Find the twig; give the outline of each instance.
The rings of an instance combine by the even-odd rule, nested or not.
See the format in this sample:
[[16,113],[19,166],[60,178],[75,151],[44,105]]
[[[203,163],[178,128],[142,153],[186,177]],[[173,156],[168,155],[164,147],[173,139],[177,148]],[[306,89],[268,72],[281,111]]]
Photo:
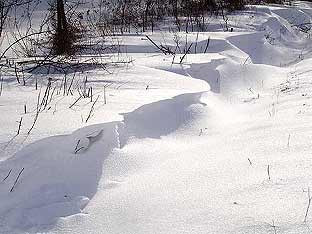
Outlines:
[[75,149],[75,154],[76,154],[81,150],[85,148],[86,147],[82,147],[78,148],[76,151]]
[[57,87],[55,86],[53,89],[52,94],[51,92],[50,98],[48,102],[49,105],[52,101],[53,97],[53,96]]
[[91,116],[94,110],[94,107],[98,100],[100,96],[99,94],[97,98],[95,101],[94,103],[93,101],[93,103],[90,110],[89,114],[85,122],[87,123]]
[[194,53],[197,54],[197,48],[198,40],[199,32],[197,32],[196,38],[196,42],[194,50]]
[[80,140],[78,140],[78,141],[75,148],[74,153],[76,154],[81,150],[85,147],[82,147],[78,148],[78,146],[80,142]]
[[106,86],[104,86],[104,104],[107,104],[106,95]]
[[12,170],[11,168],[7,175],[2,181],[4,182],[10,175],[12,171]]
[[75,80],[76,73],[74,73],[73,77],[67,91],[67,97],[71,91],[71,88],[73,84],[74,78]]
[[37,100],[36,114],[33,122],[31,127],[28,132],[27,135],[29,135],[33,129],[38,119],[40,111],[40,101],[41,89],[40,89]]
[[270,226],[272,226],[274,230],[274,234],[277,234],[276,227],[274,220],[272,220],[272,225]]
[[70,105],[69,108],[71,108],[83,97],[81,96],[75,100],[75,102]]
[[67,95],[66,94],[67,86],[67,75],[65,72],[64,77],[63,90],[63,96]]
[[3,77],[1,77],[0,84],[0,97],[2,95],[3,87]]
[[193,44],[194,43],[191,43],[187,50],[186,50],[184,54],[180,60],[180,64],[181,64],[186,56],[189,52]]
[[163,45],[159,46],[150,38],[150,37],[146,35],[147,39],[158,49],[163,53],[166,55],[168,54],[172,55],[176,54],[175,53],[171,51],[169,47],[161,46]]
[[23,118],[21,116],[20,122],[19,120],[18,130],[16,135],[19,135],[20,133],[21,125],[22,127],[22,122]]
[[22,67],[22,74],[23,86],[26,86],[25,75],[23,65]]
[[308,214],[310,207],[312,199],[310,192],[310,188],[308,188],[308,204],[305,215],[304,222],[305,223],[306,223]]
[[157,48],[161,51],[163,50],[151,39],[151,38],[147,35],[146,34],[146,38]]
[[20,84],[20,81],[17,70],[17,66],[18,65],[14,64],[14,70],[17,82]]
[[250,57],[248,56],[245,60],[243,64],[244,66]]
[[21,175],[24,170],[24,168],[22,168],[17,177],[10,191],[11,192],[13,192],[14,189],[16,184],[17,184],[18,180],[19,179]]
[[77,143],[74,151],[76,152],[77,149],[80,142],[80,141],[79,139]]
[[210,42],[210,36],[207,41],[206,46],[204,52],[205,54],[207,52]]

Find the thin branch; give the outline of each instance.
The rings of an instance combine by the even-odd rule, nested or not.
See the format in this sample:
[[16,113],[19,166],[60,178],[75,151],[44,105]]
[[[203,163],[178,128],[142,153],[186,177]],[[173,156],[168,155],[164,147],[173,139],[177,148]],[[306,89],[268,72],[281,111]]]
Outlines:
[[94,103],[93,101],[93,105],[92,105],[88,116],[85,122],[87,123],[89,119],[90,119],[92,114],[94,110],[94,107],[98,100],[100,96],[99,94],[97,98],[95,101]]
[[7,175],[2,181],[4,182],[10,175],[12,171],[12,169],[10,169]]
[[193,44],[194,43],[191,43],[187,50],[186,50],[184,54],[180,60],[180,64],[181,64],[186,56],[189,52]]
[[50,30],[47,31],[37,32],[26,35],[20,38],[8,46],[1,55],[0,58],[1,61],[2,59],[10,48],[11,48],[18,43],[26,38],[36,35],[38,35],[46,33],[51,32]]
[[305,215],[304,222],[305,224],[307,220],[308,214],[310,207],[312,199],[310,192],[310,188],[308,188],[308,204]]
[[13,191],[17,183],[19,178],[20,178],[21,175],[24,170],[24,168],[22,168],[17,177],[10,191],[10,192],[14,192]]

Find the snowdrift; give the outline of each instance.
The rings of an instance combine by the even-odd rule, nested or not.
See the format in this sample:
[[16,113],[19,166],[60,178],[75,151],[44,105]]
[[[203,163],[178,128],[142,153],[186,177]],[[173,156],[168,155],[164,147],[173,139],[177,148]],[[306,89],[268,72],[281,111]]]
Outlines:
[[[70,134],[49,137],[32,143],[8,159],[0,162],[0,234],[11,234],[47,232],[56,233],[112,233],[135,234],[152,233],[232,233],[273,233],[275,221],[279,226],[278,233],[310,233],[309,227],[301,224],[307,200],[306,195],[311,175],[311,160],[309,155],[311,139],[310,123],[312,114],[310,70],[311,42],[298,25],[311,23],[311,8],[300,8],[269,6],[251,6],[240,15],[235,13],[230,16],[229,25],[235,32],[176,33],[180,38],[181,45],[193,45],[183,61],[179,62],[183,54],[183,48],[174,57],[162,54],[142,35],[115,36],[122,41],[120,49],[134,58],[132,64],[114,74],[110,74],[103,79],[94,66],[86,69],[96,93],[103,93],[103,84],[114,84],[115,88],[108,91],[109,108],[98,112],[93,123]],[[151,37],[159,44],[175,48],[172,34],[155,32]],[[65,103],[59,116],[65,129],[64,118],[69,103]],[[213,19],[209,28],[220,28],[220,19]],[[42,75],[45,71],[39,70],[32,75]],[[55,71],[53,75],[59,79],[59,72]],[[15,82],[12,77],[8,84]],[[115,119],[108,122],[102,119]]]
[[[0,202],[0,216],[6,217],[1,223],[4,230],[8,227],[20,230],[26,230],[33,227],[47,228],[59,218],[81,213],[97,191],[98,183],[101,178],[103,165],[106,159],[114,149],[118,149],[124,147],[129,139],[134,138],[142,139],[147,138],[158,138],[165,136],[190,123],[200,115],[194,106],[206,106],[201,101],[201,93],[195,94],[186,94],[143,106],[130,113],[124,114],[124,121],[93,125],[78,130],[69,135],[51,137],[34,143],[26,147],[11,158],[1,163],[0,175],[2,179],[0,188],[1,200],[6,202]],[[167,121],[162,121],[165,115]]]

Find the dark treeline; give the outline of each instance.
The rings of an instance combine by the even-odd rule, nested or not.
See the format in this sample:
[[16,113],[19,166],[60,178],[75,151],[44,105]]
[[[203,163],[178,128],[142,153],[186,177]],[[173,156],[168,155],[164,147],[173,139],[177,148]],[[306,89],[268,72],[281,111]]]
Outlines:
[[185,23],[190,25],[197,24],[197,28],[204,30],[204,22],[206,17],[214,15],[222,15],[237,10],[241,10],[248,4],[280,3],[285,2],[282,0],[101,0],[99,3],[103,13],[101,16],[101,21],[102,25],[118,26],[122,33],[134,27],[140,28],[144,31],[148,28],[153,29],[156,22],[165,18],[166,17],[173,17],[175,20],[179,30],[181,29],[181,25],[182,23],[180,18],[184,18]]
[[[23,38],[13,44],[22,45],[26,48],[27,54],[31,54],[27,48],[28,43],[36,45],[42,45],[40,51],[45,51],[45,45],[52,44],[52,54],[71,54],[75,53],[75,46],[79,37],[84,37],[89,34],[93,35],[97,32],[104,37],[118,33],[138,32],[153,31],[160,21],[170,26],[173,31],[207,31],[207,26],[211,17],[220,17],[222,22],[221,25],[225,31],[232,30],[228,24],[228,15],[234,11],[244,9],[247,4],[285,3],[285,0],[99,0],[95,1],[83,0],[48,0],[50,13],[45,18],[39,28],[39,32],[32,27],[32,13],[41,0],[0,0],[0,40],[7,22],[10,21],[12,29],[12,21],[16,32],[20,32],[17,20],[20,16],[16,16],[17,8],[24,9],[23,16],[21,22],[29,21],[28,27],[26,31],[26,35],[13,35],[17,38]],[[31,41],[31,35],[38,34],[44,31],[48,31],[48,39],[44,43]],[[92,6],[86,9],[85,5]],[[11,17],[8,21],[8,19],[11,12]]]

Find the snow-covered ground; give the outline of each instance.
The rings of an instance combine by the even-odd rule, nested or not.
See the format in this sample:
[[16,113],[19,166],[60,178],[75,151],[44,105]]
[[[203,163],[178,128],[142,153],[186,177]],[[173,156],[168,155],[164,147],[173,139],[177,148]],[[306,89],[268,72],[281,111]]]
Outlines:
[[[90,66],[81,72],[66,74],[67,85],[64,90],[64,75],[56,71],[46,75],[44,70],[35,70],[24,86],[16,82],[14,69],[3,74],[2,91],[0,98],[0,234],[40,233],[145,234],[153,233],[174,234],[188,233],[197,234],[286,233],[298,234],[311,233],[312,213],[306,215],[312,178],[312,159],[311,155],[312,133],[311,123],[312,119],[312,46],[309,34],[300,32],[294,25],[312,22],[312,9],[308,3],[298,2],[295,7],[269,6],[251,6],[245,11],[229,16],[229,22],[234,32],[223,32],[217,19],[211,23],[207,33],[173,33],[158,31],[148,34],[156,43],[174,47],[178,37],[182,50],[193,43],[190,52],[180,65],[182,54],[175,57],[159,53],[143,34],[120,36],[116,38],[121,44],[120,48],[124,53],[110,56],[109,61],[115,61],[106,68]],[[49,80],[51,81],[50,97],[36,120],[37,102],[41,103]],[[93,87],[93,98],[78,99],[85,88]],[[208,53],[203,53],[209,39]],[[39,83],[37,91],[35,85],[36,79]],[[16,135],[20,124],[20,133]]]

